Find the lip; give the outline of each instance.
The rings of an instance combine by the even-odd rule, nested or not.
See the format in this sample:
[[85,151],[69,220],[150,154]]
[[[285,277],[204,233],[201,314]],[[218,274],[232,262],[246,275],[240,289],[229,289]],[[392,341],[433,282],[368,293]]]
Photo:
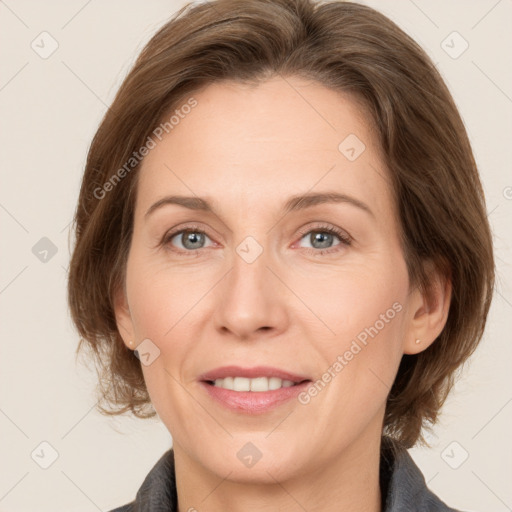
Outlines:
[[[262,414],[270,411],[291,400],[307,388],[311,381],[308,377],[302,376],[273,367],[263,366],[244,368],[236,366],[225,366],[207,372],[199,377],[200,385],[207,395],[217,403],[232,411],[252,415]],[[275,377],[294,382],[293,386],[262,392],[239,392],[214,386],[211,382],[228,376],[252,378],[263,377]]]
[[233,365],[215,368],[199,376],[199,381],[212,381],[231,376],[236,377],[236,376],[248,378],[267,377],[275,377],[280,378],[283,380],[289,380],[295,383],[299,383],[305,380],[312,380],[307,376],[302,376],[273,367],[265,366],[260,366],[248,368],[244,368]]
[[200,385],[205,391],[209,397],[219,404],[233,411],[251,415],[263,414],[276,408],[294,398],[300,393],[305,390],[312,381],[305,381],[293,386],[262,392],[239,392],[214,386],[206,381],[201,381]]

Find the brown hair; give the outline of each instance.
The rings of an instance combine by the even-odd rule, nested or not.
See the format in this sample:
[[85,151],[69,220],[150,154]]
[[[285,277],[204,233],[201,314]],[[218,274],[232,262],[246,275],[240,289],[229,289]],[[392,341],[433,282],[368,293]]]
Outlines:
[[155,416],[138,358],[125,346],[117,329],[113,305],[116,292],[123,289],[126,263],[131,240],[139,163],[133,157],[164,118],[194,93],[212,83],[225,80],[256,84],[274,75],[310,78],[332,89],[356,95],[362,101],[378,135],[398,207],[402,244],[411,284],[428,293],[430,264],[452,280],[452,297],[447,323],[436,341],[420,354],[403,356],[396,379],[388,396],[383,431],[411,448],[420,438],[422,427],[435,423],[439,410],[453,384],[455,372],[474,351],[483,334],[494,286],[494,265],[491,234],[486,215],[484,194],[463,122],[443,80],[424,51],[388,18],[367,6],[346,2],[320,3],[309,0],[217,0],[197,5],[189,4],[176,13],[149,41],[121,86],[110,109],[106,113],[90,146],[74,222],[76,241],[69,272],[68,297],[72,318],[81,336],[77,354],[85,344],[92,350],[99,379],[100,412],[113,415],[130,411],[140,419]]

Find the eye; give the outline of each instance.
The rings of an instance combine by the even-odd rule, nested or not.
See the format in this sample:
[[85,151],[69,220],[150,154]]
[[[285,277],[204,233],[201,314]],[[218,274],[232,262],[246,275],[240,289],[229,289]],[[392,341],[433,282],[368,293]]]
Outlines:
[[[327,253],[337,252],[343,248],[339,246],[350,246],[352,242],[351,237],[339,229],[333,226],[318,226],[313,229],[301,232],[302,237],[300,240],[305,240],[310,243],[310,248],[305,247],[313,254],[320,255]],[[339,239],[339,243],[332,245],[335,239]]]
[[[350,246],[352,242],[351,237],[346,233],[338,228],[328,225],[318,226],[312,229],[300,231],[301,236],[300,241],[305,240],[310,243],[310,247],[306,247],[307,251],[314,255],[321,255],[340,251],[343,247]],[[165,234],[160,244],[165,247],[170,246],[169,249],[179,254],[187,256],[197,256],[200,249],[208,248],[204,245],[207,239],[211,241],[206,232],[197,226],[188,226],[188,227],[172,231]],[[333,243],[337,238],[339,243]]]
[[165,246],[171,245],[176,252],[184,254],[195,254],[195,251],[205,248],[204,247],[205,240],[209,238],[203,230],[195,226],[190,226],[190,227],[165,234],[161,244]]

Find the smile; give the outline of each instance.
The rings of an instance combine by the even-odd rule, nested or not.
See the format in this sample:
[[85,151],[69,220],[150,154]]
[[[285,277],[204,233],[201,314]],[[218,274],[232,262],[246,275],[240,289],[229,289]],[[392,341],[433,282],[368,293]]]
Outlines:
[[245,392],[249,391],[256,392],[265,392],[293,386],[299,384],[290,380],[286,380],[276,377],[265,377],[249,378],[236,376],[238,377],[228,377],[216,379],[209,382],[213,386],[238,392]]

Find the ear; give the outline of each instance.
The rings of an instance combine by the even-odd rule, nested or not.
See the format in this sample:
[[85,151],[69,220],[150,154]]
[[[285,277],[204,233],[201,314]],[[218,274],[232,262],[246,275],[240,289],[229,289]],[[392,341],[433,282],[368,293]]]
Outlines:
[[428,290],[422,293],[417,287],[412,293],[410,306],[411,318],[406,338],[404,341],[404,354],[416,354],[421,352],[430,346],[437,338],[442,331],[447,321],[450,306],[452,291],[452,285],[450,277],[441,273],[431,265],[429,275],[429,283]]
[[117,328],[122,338],[125,345],[131,350],[135,350],[136,343],[132,319],[127,299],[126,291],[122,288],[117,290],[114,301],[114,309]]

